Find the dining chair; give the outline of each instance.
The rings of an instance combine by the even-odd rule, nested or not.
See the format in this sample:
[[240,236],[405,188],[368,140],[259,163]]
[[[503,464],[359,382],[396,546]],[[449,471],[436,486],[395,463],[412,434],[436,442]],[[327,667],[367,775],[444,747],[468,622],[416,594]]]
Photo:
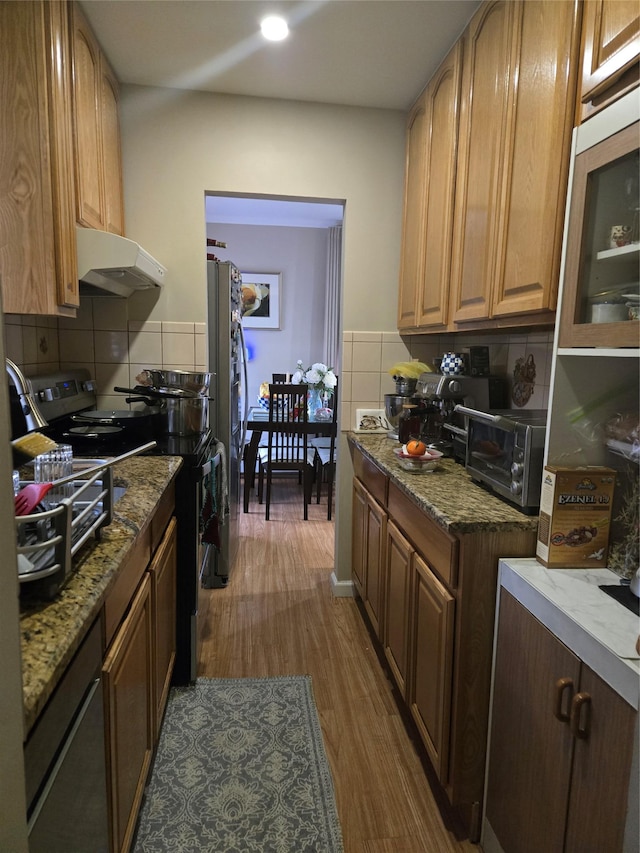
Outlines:
[[269,418],[267,447],[258,447],[258,463],[259,469],[258,492],[259,503],[263,504],[263,493],[265,501],[265,520],[270,520],[270,510],[273,472],[279,471],[297,471],[302,480],[303,492],[303,518],[308,521],[308,507],[310,503],[316,450],[310,447],[308,441],[307,384],[271,383],[269,389]]
[[284,373],[272,373],[272,382],[281,384],[282,383],[286,383],[290,381],[290,374]]
[[333,395],[332,422],[331,436],[318,436],[311,439],[310,444],[315,451],[314,468],[316,483],[316,503],[320,503],[323,480],[327,482],[327,499],[328,505],[327,516],[328,520],[332,520],[333,489],[335,478],[337,431],[338,389],[336,384]]

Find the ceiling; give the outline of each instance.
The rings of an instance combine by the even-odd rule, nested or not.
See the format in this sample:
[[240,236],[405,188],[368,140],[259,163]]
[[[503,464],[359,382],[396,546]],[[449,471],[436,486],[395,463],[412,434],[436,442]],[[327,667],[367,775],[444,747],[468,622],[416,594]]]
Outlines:
[[[464,28],[481,0],[82,0],[83,8],[120,82],[241,95],[400,110],[407,110]],[[289,20],[290,36],[283,42],[266,42],[259,33],[259,22],[267,13],[281,13]]]
[[[82,0],[81,4],[121,83],[249,96],[407,111],[482,0]],[[241,221],[245,224],[265,224],[264,217],[285,217],[276,224],[288,224],[292,214],[302,214],[307,223],[326,228],[325,220],[336,218],[326,205],[303,206],[297,211],[282,202],[273,210],[266,200],[243,199],[227,212],[221,198],[206,201],[216,209],[216,222]],[[260,19],[270,13],[283,14],[289,22],[290,36],[283,42],[266,42],[259,33]]]

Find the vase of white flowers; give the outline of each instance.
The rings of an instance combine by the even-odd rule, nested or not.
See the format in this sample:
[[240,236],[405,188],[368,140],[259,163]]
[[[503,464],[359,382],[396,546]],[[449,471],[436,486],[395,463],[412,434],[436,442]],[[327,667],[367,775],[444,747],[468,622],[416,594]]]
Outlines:
[[315,363],[305,369],[302,361],[298,360],[296,370],[292,376],[292,382],[297,384],[303,383],[308,385],[308,413],[310,418],[325,419],[330,419],[333,413],[328,404],[337,383],[337,378],[332,368],[322,363]]

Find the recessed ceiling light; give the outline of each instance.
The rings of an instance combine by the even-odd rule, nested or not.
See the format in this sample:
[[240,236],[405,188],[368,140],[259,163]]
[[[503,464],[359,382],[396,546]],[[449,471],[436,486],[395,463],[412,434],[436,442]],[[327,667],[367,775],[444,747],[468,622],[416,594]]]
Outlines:
[[277,41],[282,40],[287,37],[289,30],[287,23],[283,17],[273,15],[275,16],[268,16],[261,21],[261,30],[264,37],[269,40]]

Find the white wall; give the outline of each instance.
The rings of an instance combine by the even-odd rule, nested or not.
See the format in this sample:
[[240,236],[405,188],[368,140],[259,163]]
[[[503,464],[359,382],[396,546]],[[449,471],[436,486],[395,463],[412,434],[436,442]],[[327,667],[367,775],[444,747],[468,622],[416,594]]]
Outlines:
[[205,308],[205,191],[345,200],[344,259],[344,328],[395,331],[404,165],[405,113],[399,112],[239,97],[123,85],[121,110],[126,231],[168,267],[167,283],[156,304],[137,301],[138,319],[191,320],[202,318]]
[[[198,321],[205,315],[206,241],[204,192],[288,196],[341,201],[345,204],[343,263],[343,329],[396,332],[397,290],[400,248],[405,149],[405,116],[403,112],[300,103],[123,85],[121,111],[126,231],[169,268],[166,284],[156,302],[145,296],[130,301],[130,316],[138,320]],[[351,490],[342,488],[337,496],[336,529],[336,577],[347,582],[351,577],[350,554]],[[342,472],[347,475],[348,453],[342,452]]]

